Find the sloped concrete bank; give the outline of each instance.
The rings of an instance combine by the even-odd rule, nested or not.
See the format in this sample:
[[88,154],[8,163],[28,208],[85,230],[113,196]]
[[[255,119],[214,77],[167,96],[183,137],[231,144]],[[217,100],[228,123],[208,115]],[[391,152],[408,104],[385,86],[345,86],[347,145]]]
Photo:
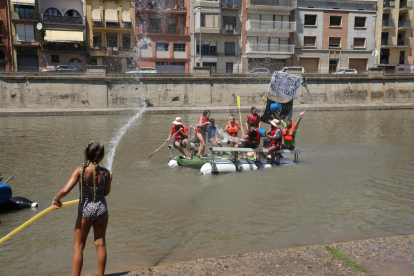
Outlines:
[[319,275],[393,275],[398,276],[413,275],[414,267],[414,235],[407,235],[338,243],[288,248],[264,252],[256,252],[190,261],[166,266],[160,266],[127,272],[110,274],[108,275],[121,275],[136,276],[149,275],[153,276],[158,275],[176,276],[181,275]]

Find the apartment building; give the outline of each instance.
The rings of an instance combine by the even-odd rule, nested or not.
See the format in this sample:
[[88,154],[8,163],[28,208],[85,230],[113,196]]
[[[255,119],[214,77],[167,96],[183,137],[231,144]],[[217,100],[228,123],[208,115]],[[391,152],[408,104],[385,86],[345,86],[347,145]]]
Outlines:
[[137,63],[137,67],[145,67],[156,68],[159,73],[187,73],[191,71],[191,67],[190,56],[191,52],[190,19],[190,0],[161,0],[159,1],[141,1],[136,3],[136,36],[138,40]]
[[11,70],[11,43],[9,25],[9,19],[8,0],[0,0],[0,71],[7,71]]
[[39,5],[38,0],[10,0],[9,10],[10,26],[10,35],[12,43],[12,51],[11,55],[12,63],[12,69],[15,71],[39,71],[39,68],[42,68],[42,54],[39,41],[41,25],[37,25],[42,21],[39,11]]
[[86,6],[83,0],[39,0],[39,10],[42,16],[43,34],[41,38],[42,58],[42,62],[43,66],[56,66],[62,64],[69,64],[84,70],[86,62],[86,26],[85,22]]
[[193,23],[192,29],[194,30],[193,35],[192,64],[195,66],[209,67],[212,73],[237,73],[242,72],[241,57],[241,34],[242,24],[240,14],[242,0],[195,0],[194,4]]
[[243,26],[241,35],[242,49],[242,67],[246,70],[265,67],[272,71],[277,70],[288,65],[292,65],[294,52],[294,32],[296,31],[295,12],[297,5],[297,0],[244,0],[242,7],[242,22]]
[[375,47],[376,21],[377,1],[365,0],[354,1],[354,0],[343,1],[339,0],[335,1],[314,1],[300,0],[296,11],[297,29],[295,40],[295,59],[294,64],[304,67],[307,73],[331,73],[344,68],[356,69],[358,72],[362,72],[374,66],[374,59],[373,54]]
[[125,0],[86,0],[86,27],[88,58],[87,63],[91,65],[106,65],[108,72],[124,72],[135,68],[135,53],[134,49],[135,45],[135,1]]
[[[391,73],[404,72],[413,72],[413,63],[411,49],[412,27],[413,3],[412,1],[402,0],[391,1],[387,0],[378,0],[378,13],[376,39],[376,49],[378,54],[376,57],[375,62],[379,68],[382,68]],[[411,59],[411,65],[408,63]]]

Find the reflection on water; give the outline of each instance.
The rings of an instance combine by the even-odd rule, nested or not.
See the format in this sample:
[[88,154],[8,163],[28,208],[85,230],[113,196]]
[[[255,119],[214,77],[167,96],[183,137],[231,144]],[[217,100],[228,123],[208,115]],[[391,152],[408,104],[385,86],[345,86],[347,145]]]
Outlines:
[[[214,176],[199,175],[197,170],[183,167],[169,168],[167,164],[169,154],[166,146],[150,159],[146,158],[166,140],[176,115],[144,115],[120,142],[113,164],[114,182],[108,200],[110,220],[107,233],[108,259],[108,272],[125,270],[192,259],[299,245],[312,244],[412,233],[413,209],[414,150],[411,145],[414,134],[414,122],[405,120],[403,125],[398,123],[402,118],[412,118],[414,112],[410,110],[388,111],[326,112],[306,112],[298,129],[297,147],[302,150],[298,164],[266,170]],[[10,181],[14,195],[24,196],[40,203],[40,209],[0,214],[0,236],[3,236],[51,204],[53,196],[66,183],[74,168],[82,163],[84,145],[91,140],[100,140],[108,145],[118,128],[129,120],[129,116],[84,116],[58,117],[0,117],[0,139],[1,143],[0,170],[7,177],[12,174],[16,176]],[[0,246],[1,263],[0,275],[27,275],[70,274],[72,260],[73,232],[77,206],[69,206],[60,210],[50,212]],[[84,272],[97,272],[96,254],[91,233],[85,251]],[[218,125],[224,128],[229,113],[212,114]],[[195,125],[199,114],[179,115],[187,125]],[[77,188],[65,200],[77,199]]]

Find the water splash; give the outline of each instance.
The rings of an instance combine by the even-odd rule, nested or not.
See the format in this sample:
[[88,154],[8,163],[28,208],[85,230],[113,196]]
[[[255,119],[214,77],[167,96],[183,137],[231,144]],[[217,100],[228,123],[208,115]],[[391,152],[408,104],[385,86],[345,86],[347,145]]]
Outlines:
[[116,150],[122,138],[129,128],[134,125],[134,124],[142,115],[145,112],[147,105],[143,96],[142,107],[136,114],[132,116],[124,126],[118,130],[116,134],[112,140],[110,144],[111,146],[111,150],[109,154],[108,155],[107,164],[107,169],[112,172],[112,167],[114,158],[115,156]]

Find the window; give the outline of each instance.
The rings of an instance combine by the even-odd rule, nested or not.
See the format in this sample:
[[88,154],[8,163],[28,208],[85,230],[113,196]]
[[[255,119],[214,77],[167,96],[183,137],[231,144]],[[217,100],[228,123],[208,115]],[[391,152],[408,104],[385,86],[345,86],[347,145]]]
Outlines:
[[131,69],[135,68],[135,59],[133,58],[127,58],[127,68]]
[[150,32],[153,33],[159,33],[159,17],[155,16],[151,16],[150,19]]
[[99,32],[93,32],[93,47],[101,47],[101,33]]
[[89,59],[89,65],[97,65],[97,58],[93,57]]
[[176,19],[174,18],[169,18],[168,21],[168,34],[176,34],[177,30],[176,29]]
[[342,16],[332,16],[331,14],[330,19],[330,27],[341,27],[342,25]]
[[182,43],[174,43],[174,51],[176,51],[185,52],[186,50],[186,44]]
[[354,26],[356,28],[365,28],[366,26],[366,19],[368,18],[364,17],[355,17],[355,21]]
[[59,59],[59,55],[51,55],[51,56],[52,63],[59,63],[60,62]]
[[117,28],[119,27],[119,23],[117,22],[106,22],[106,27],[111,28]]
[[70,17],[81,17],[80,13],[75,10],[68,10],[65,14],[65,16]]
[[223,29],[227,31],[232,31],[236,26],[236,17],[223,16]]
[[167,43],[156,43],[156,51],[168,51],[169,47],[169,44]]
[[317,24],[317,20],[316,22],[317,16],[318,15],[310,15],[306,14],[305,16],[304,23],[305,26],[316,26]]
[[235,55],[235,42],[225,42],[225,55]]
[[356,48],[365,48],[365,38],[354,38],[354,42],[353,47]]
[[130,49],[131,39],[129,32],[128,34],[123,34],[122,37],[123,46],[121,46],[125,49]]
[[[203,55],[217,55],[217,43],[215,42],[203,42],[203,43],[201,46],[201,50]],[[199,54],[200,46],[198,43],[196,50],[197,54]]]
[[307,47],[316,47],[316,37],[308,36],[304,36],[304,45],[302,46]]
[[227,62],[226,65],[226,73],[233,73],[233,63]]
[[44,15],[53,16],[62,16],[59,10],[58,10],[54,8],[49,8],[51,9],[46,10],[44,14]]
[[118,47],[118,38],[117,34],[113,33],[115,34],[108,33],[106,37],[107,43],[107,47]]
[[219,20],[219,15],[217,14],[205,14],[205,22],[204,27],[211,28],[219,28],[219,24],[218,26]]
[[34,42],[35,40],[34,25],[28,25],[20,24],[16,24],[16,31],[17,41],[23,41]]
[[329,47],[341,47],[341,38],[337,37],[329,37]]
[[15,9],[15,12],[19,14],[20,19],[30,19],[30,15],[34,13],[34,7],[19,5],[14,5]]
[[200,27],[205,27],[205,14],[200,14]]

